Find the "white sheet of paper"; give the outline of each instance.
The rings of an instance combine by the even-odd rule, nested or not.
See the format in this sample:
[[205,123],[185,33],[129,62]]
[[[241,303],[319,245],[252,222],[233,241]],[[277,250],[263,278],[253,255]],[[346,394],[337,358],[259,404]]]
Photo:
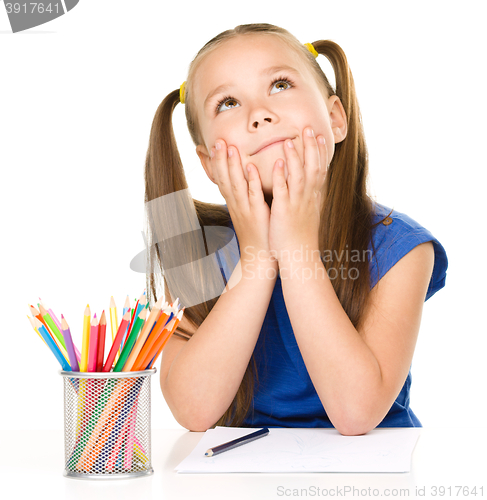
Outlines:
[[223,427],[217,427],[207,431],[190,455],[174,469],[179,473],[212,473],[265,472],[269,473],[316,472],[359,472],[364,473],[409,472],[412,453],[422,428],[379,428],[360,436],[343,436],[334,429],[314,428],[269,428],[269,435],[212,457],[206,457],[205,452],[211,448],[253,432],[258,429]]

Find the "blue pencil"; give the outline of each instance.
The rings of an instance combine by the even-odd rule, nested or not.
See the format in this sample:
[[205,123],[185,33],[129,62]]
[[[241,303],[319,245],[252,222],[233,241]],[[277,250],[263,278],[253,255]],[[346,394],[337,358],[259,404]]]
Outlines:
[[33,323],[35,327],[41,335],[44,340],[53,353],[56,358],[61,365],[62,369],[65,371],[72,371],[72,370],[69,364],[65,359],[58,347],[44,326],[37,318],[33,318]]

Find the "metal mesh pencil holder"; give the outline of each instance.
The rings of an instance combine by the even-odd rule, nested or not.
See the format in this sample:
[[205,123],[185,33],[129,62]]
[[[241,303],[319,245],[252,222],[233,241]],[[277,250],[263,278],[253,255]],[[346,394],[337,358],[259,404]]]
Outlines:
[[156,369],[146,371],[101,373],[95,372],[72,372],[60,371],[64,381],[64,404],[65,476],[80,479],[107,479],[130,478],[149,475],[153,473],[151,461],[151,419],[150,376],[155,373]]

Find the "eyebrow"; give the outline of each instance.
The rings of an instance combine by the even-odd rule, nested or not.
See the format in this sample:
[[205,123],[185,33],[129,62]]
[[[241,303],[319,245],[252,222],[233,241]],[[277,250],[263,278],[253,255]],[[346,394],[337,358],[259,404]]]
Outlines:
[[[285,71],[293,73],[299,76],[299,71],[292,67],[287,65],[277,65],[279,66],[274,66],[264,69],[260,74],[260,76],[264,76],[269,75],[276,73],[280,71]],[[222,84],[209,93],[204,102],[204,109],[208,109],[207,108],[211,99],[217,94],[225,92],[232,88],[233,86],[229,84]]]

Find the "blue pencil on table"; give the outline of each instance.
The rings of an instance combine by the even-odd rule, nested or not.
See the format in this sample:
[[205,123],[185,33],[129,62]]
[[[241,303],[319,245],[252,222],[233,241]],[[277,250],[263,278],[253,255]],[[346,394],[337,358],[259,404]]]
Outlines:
[[232,449],[236,447],[241,446],[255,440],[268,435],[270,430],[267,428],[263,428],[257,431],[236,439],[223,444],[209,449],[205,452],[205,456],[211,457],[224,452]]

